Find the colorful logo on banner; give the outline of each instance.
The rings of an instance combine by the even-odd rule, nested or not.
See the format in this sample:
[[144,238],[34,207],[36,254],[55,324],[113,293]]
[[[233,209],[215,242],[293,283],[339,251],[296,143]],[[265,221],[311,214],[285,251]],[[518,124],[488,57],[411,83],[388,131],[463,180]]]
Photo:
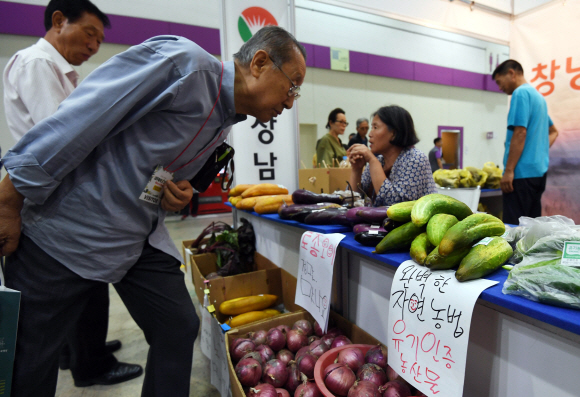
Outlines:
[[271,25],[278,26],[278,23],[272,14],[264,8],[258,7],[249,7],[242,12],[238,20],[238,30],[243,41],[246,42],[259,30],[263,27]]

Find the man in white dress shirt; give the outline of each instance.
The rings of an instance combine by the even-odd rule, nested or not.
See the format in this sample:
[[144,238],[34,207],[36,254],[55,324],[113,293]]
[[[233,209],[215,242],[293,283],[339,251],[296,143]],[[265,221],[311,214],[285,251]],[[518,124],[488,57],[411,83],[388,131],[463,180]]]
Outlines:
[[[104,27],[110,27],[109,18],[88,0],[51,0],[45,11],[44,22],[46,33],[37,43],[16,53],[9,61],[4,71],[4,102],[9,129],[16,141],[20,140],[28,130],[45,118],[55,113],[60,103],[70,95],[77,85],[79,76],[72,65],[79,66],[97,52],[104,37]],[[118,340],[105,343],[108,326],[108,310],[109,304],[108,287],[105,283],[102,291],[94,296],[85,309],[81,318],[73,333],[67,339],[67,344],[61,353],[60,364],[62,370],[70,367],[76,386],[82,387],[97,384],[115,384],[140,376],[143,372],[141,366],[118,362],[111,352],[120,348],[121,344]]]

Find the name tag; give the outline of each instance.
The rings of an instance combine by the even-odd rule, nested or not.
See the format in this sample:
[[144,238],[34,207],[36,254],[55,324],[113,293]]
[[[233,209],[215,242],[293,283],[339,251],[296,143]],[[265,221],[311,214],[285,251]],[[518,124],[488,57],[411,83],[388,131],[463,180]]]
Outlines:
[[166,171],[162,165],[158,165],[155,169],[149,181],[138,199],[157,205],[159,205],[162,197],[163,187],[167,181],[171,181],[173,178],[173,173]]

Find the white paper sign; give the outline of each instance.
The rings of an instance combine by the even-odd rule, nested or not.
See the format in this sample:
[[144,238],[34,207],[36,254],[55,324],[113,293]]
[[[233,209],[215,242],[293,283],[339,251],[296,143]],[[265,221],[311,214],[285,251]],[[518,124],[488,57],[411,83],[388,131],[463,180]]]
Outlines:
[[295,303],[309,312],[319,324],[323,331],[326,332],[328,324],[330,302],[332,291],[332,286],[334,263],[339,243],[346,236],[337,233],[333,234],[324,234],[308,231],[302,235],[300,243],[299,267],[298,271]]
[[211,325],[212,315],[208,312],[207,308],[200,304],[201,321],[200,338],[200,347],[202,352],[207,358],[211,359],[212,339],[212,334]]
[[499,282],[481,279],[459,283],[456,279],[453,270],[432,271],[409,260],[400,265],[392,283],[389,313],[388,361],[390,366],[408,382],[428,396],[461,397],[463,392],[466,358],[472,314],[475,303],[482,291]]
[[222,397],[227,397],[229,393],[230,384],[228,366],[228,359],[225,347],[225,337],[221,328],[216,318],[211,316],[212,343],[211,360],[211,384],[216,387]]

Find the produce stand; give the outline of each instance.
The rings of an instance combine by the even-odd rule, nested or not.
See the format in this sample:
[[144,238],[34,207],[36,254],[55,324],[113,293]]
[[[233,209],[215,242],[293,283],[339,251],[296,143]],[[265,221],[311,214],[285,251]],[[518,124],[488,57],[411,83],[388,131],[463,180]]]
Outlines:
[[[484,291],[474,308],[468,351],[464,395],[480,396],[543,395],[577,396],[579,383],[575,370],[580,366],[580,311],[540,304],[520,297],[502,294],[501,289],[507,275],[507,271],[501,270],[487,277],[501,283]],[[342,233],[346,235],[340,244],[335,267],[335,296],[332,301],[333,309],[383,343],[387,344],[387,319],[390,299],[390,289],[397,266],[410,258],[409,253],[372,254],[372,248],[362,246],[355,241],[352,233],[345,228],[334,226],[312,226],[296,222],[282,220],[276,215],[259,215],[253,212],[234,210],[234,220],[245,217],[253,224],[257,239],[257,250],[273,262],[278,264],[292,275],[297,276],[300,237],[306,229],[323,233]]]

